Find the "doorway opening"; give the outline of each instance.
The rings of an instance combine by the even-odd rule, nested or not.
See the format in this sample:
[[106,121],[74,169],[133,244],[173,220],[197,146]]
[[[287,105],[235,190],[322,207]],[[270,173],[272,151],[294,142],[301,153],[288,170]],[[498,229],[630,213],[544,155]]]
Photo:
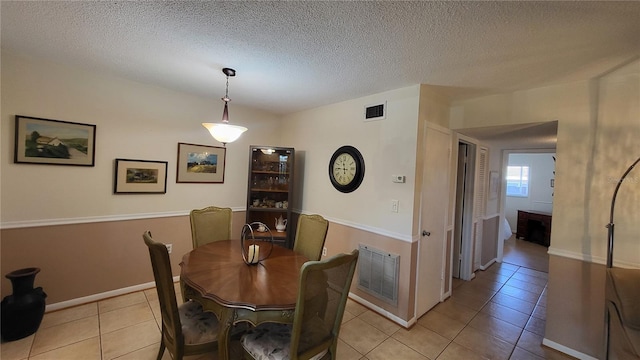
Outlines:
[[471,280],[473,276],[473,219],[474,189],[476,145],[465,141],[460,140],[458,143],[458,152],[456,178],[456,199],[454,215],[454,232],[452,258],[452,277],[464,280]]

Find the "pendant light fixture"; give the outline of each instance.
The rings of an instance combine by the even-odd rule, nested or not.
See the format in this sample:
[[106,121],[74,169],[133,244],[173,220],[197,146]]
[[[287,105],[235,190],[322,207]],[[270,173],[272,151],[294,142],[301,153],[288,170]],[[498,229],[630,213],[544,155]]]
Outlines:
[[214,139],[220,142],[226,147],[226,143],[230,143],[238,139],[247,128],[242,126],[230,125],[228,119],[228,102],[231,100],[228,95],[229,77],[234,77],[236,74],[236,70],[229,68],[223,68],[222,71],[226,76],[226,91],[225,96],[220,99],[224,101],[224,108],[222,118],[222,122],[218,123],[202,123],[203,126],[209,130]]

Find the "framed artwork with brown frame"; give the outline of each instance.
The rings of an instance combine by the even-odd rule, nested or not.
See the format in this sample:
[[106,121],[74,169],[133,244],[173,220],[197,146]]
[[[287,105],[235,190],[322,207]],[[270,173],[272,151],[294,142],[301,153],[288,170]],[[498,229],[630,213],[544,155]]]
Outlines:
[[167,174],[168,161],[162,161],[122,159],[116,158],[115,164],[114,194],[166,194]]
[[15,120],[15,134],[14,163],[86,166],[95,166],[95,143],[96,125],[16,115]]
[[177,168],[176,183],[224,183],[224,178],[226,154],[226,148],[212,146],[182,143],[178,143]]

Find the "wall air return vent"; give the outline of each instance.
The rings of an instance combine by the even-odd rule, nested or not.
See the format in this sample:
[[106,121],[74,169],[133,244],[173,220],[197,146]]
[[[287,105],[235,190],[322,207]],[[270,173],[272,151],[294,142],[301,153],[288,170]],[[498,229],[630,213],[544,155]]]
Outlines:
[[381,120],[386,118],[386,102],[383,103],[365,106],[365,121],[368,121]]
[[358,274],[358,288],[372,295],[393,305],[397,305],[399,273],[399,255],[389,254],[362,244],[359,244]]

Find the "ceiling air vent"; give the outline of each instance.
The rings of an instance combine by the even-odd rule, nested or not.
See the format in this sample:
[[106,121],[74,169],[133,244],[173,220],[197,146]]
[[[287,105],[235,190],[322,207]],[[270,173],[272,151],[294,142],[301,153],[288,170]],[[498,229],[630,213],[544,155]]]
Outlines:
[[386,118],[386,102],[383,102],[385,103],[367,106],[365,108],[365,121],[381,120]]

